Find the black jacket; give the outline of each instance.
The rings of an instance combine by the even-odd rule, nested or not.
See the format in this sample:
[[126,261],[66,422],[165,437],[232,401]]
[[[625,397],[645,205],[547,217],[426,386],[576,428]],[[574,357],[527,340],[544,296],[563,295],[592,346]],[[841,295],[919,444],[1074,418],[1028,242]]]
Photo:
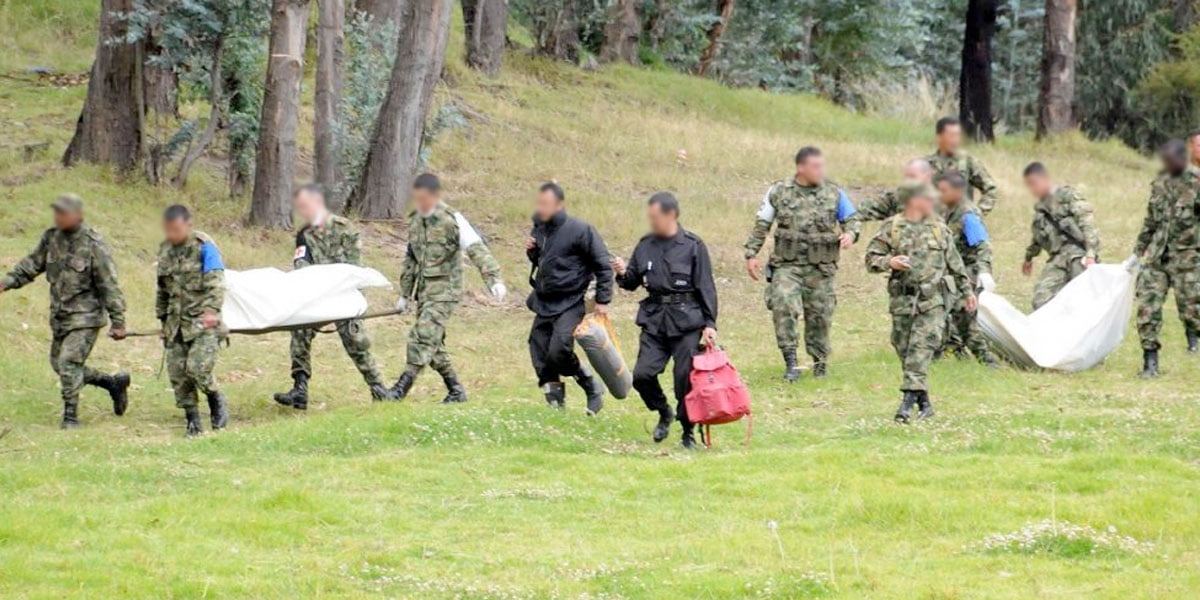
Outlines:
[[596,280],[596,303],[610,304],[613,294],[613,275],[607,248],[597,231],[590,225],[570,217],[562,210],[548,222],[542,222],[535,217],[531,235],[537,243],[528,253],[532,267],[530,282],[533,291],[527,300],[527,306],[540,316],[555,316],[581,302],[592,280]]
[[704,242],[693,233],[680,229],[676,236],[666,239],[647,236],[640,240],[627,266],[625,276],[617,276],[617,283],[624,289],[633,290],[644,286],[650,294],[641,303],[636,323],[650,334],[674,337],[716,325],[718,310],[717,294],[710,257]]

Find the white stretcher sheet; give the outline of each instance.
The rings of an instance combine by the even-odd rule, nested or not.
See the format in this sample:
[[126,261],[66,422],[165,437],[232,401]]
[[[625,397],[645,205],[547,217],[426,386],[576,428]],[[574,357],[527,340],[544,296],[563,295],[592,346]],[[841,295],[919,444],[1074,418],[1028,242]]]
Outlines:
[[223,309],[223,322],[231,331],[249,331],[304,324],[330,322],[358,317],[367,313],[368,303],[360,290],[377,287],[382,288],[391,287],[390,281],[375,269],[343,264],[312,266],[288,272],[273,268],[265,268],[246,271],[225,271],[226,293]]
[[1097,365],[1121,343],[1129,320],[1136,274],[1136,260],[1132,258],[1121,264],[1096,264],[1074,279],[1049,302],[1028,316],[993,291],[984,291],[979,298],[978,322],[984,334],[999,352],[1018,366],[1074,372],[1085,370]]

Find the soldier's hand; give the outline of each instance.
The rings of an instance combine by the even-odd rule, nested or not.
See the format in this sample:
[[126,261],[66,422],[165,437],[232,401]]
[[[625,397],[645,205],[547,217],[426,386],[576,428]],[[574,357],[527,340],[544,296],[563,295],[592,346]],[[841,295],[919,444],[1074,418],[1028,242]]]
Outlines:
[[839,244],[841,249],[848,249],[852,247],[854,243],[855,239],[854,235],[850,233],[844,233],[839,236]]
[[532,237],[528,237],[525,243],[525,250],[531,250],[537,247],[537,242],[535,238],[531,236]]
[[889,265],[891,269],[898,271],[909,271],[911,268],[911,263],[909,257],[904,255],[897,255],[899,256],[894,256],[889,259]]
[[1021,272],[1025,276],[1031,276],[1033,268],[1033,264],[1031,261],[1027,261],[1022,264]]
[[595,306],[595,314],[602,316],[607,316],[609,313],[609,304],[599,304],[598,302]]
[[1096,264],[1096,259],[1092,257],[1085,257],[1082,259],[1082,263],[1085,269],[1090,267]]
[[219,326],[221,320],[214,314],[206,311],[201,318],[201,323],[205,329],[213,329]]
[[978,305],[978,298],[973,294],[971,294],[966,297],[965,302],[965,307],[967,312],[972,313],[976,312]]
[[762,274],[761,261],[756,257],[747,259],[746,264],[747,271],[752,280],[757,281],[761,279]]
[[717,332],[715,328],[711,327],[707,327],[703,330],[702,339],[702,344],[707,347],[715,347],[717,339]]
[[127,332],[126,328],[122,326],[123,327],[112,327],[109,332],[109,336],[113,339],[118,341],[126,339],[127,336]]
[[407,312],[408,306],[409,301],[407,297],[400,297],[397,301],[395,305],[395,309],[401,313]]
[[490,289],[494,299],[498,302],[503,302],[506,297],[508,292],[507,288],[503,282],[497,282]]
[[610,260],[610,264],[614,271],[619,276],[624,276],[627,270],[627,265],[622,257],[614,256]]

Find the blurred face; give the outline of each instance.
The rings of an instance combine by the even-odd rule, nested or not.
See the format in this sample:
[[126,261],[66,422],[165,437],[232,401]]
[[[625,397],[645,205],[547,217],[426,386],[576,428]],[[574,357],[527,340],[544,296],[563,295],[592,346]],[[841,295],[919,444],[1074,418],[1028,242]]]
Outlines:
[[910,197],[906,205],[906,216],[913,218],[923,218],[931,216],[934,211],[934,200],[929,194],[918,194]]
[[1163,151],[1160,156],[1164,170],[1172,174],[1177,175],[1185,170],[1187,165],[1186,159],[1172,152]]
[[419,213],[427,215],[435,209],[440,200],[440,193],[422,188],[417,188],[413,190],[412,199],[415,207]]
[[63,231],[73,231],[82,223],[83,217],[82,213],[58,210],[54,210],[54,223],[56,228]]
[[1052,184],[1050,179],[1047,175],[1037,174],[1033,174],[1025,177],[1025,183],[1028,190],[1035,199],[1039,199],[1049,195],[1052,191]]
[[674,236],[678,230],[678,217],[676,213],[664,211],[659,204],[649,204],[647,210],[647,214],[650,230],[655,237],[661,237],[665,238]]
[[1188,143],[1189,151],[1191,155],[1191,159],[1193,163],[1200,164],[1200,135],[1189,138]]
[[547,190],[538,194],[535,206],[535,213],[539,220],[547,222],[562,209],[562,204],[552,190]]
[[167,242],[173,245],[179,245],[184,243],[188,238],[192,230],[191,223],[184,219],[175,219],[171,220],[164,220],[163,225],[164,237]]
[[819,155],[814,155],[807,158],[797,164],[797,181],[810,185],[815,185],[821,183],[825,180],[825,160],[823,156]]
[[948,182],[943,181],[938,183],[938,187],[941,203],[948,207],[956,206],[962,199],[964,194],[964,190],[956,187]]
[[962,130],[960,125],[947,125],[937,137],[939,149],[945,152],[955,152],[960,148],[962,139]]
[[319,220],[323,219],[327,211],[325,203],[325,199],[323,195],[309,190],[303,190],[294,196],[293,201],[296,212],[305,223],[312,224],[316,224]]
[[932,180],[933,170],[925,163],[908,163],[904,169],[904,179],[908,181],[914,181],[928,183]]

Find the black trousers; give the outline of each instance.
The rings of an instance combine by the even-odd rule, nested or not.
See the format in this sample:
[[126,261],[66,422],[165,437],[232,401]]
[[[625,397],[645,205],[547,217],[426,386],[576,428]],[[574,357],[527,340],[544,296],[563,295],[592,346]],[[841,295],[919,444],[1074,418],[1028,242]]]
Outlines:
[[580,374],[581,368],[579,360],[574,351],[573,331],[582,320],[586,311],[583,301],[560,314],[552,316],[535,316],[528,340],[533,367],[539,380],[539,386],[560,381],[562,377],[574,377]]
[[676,416],[685,429],[691,429],[691,423],[688,419],[684,399],[690,388],[689,378],[692,368],[692,358],[698,351],[703,330],[698,330],[674,337],[656,335],[643,330],[640,337],[638,355],[633,374],[633,384],[648,409],[654,411],[661,411],[668,408],[668,401],[658,378],[665,369],[668,360],[673,361],[673,373],[674,393],[677,404]]

